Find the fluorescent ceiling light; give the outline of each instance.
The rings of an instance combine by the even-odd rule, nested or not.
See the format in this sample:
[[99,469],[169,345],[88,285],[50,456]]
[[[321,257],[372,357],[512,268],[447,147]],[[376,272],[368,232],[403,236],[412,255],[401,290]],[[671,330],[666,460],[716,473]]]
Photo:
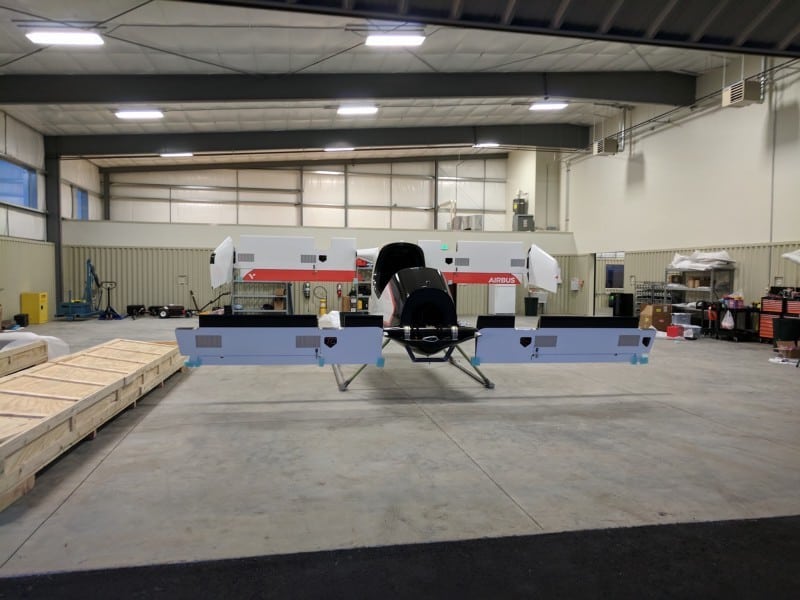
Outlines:
[[173,153],[164,153],[160,154],[161,157],[168,158],[173,158],[190,157],[194,156],[192,152],[175,152]]
[[372,34],[367,36],[366,43],[367,46],[385,47],[412,46],[419,46],[425,41],[425,36],[420,34]]
[[88,46],[99,46],[104,44],[102,37],[97,33],[75,29],[55,29],[53,30],[34,30],[25,34],[28,39],[34,43],[46,45],[65,45]]
[[375,115],[378,111],[378,107],[374,105],[342,105],[337,110],[337,115]]
[[348,151],[352,151],[356,149],[353,147],[327,147],[323,150],[327,152]]
[[154,109],[143,109],[139,110],[118,110],[115,114],[117,118],[131,120],[156,119],[160,119],[164,116],[161,110]]
[[569,103],[563,102],[536,102],[530,105],[529,110],[540,111],[552,111],[561,110],[567,107]]
[[343,175],[344,173],[340,171],[320,170],[316,170],[311,172],[315,174],[326,175]]
[[496,148],[500,146],[500,144],[495,142],[480,142],[482,143],[477,143],[472,146],[475,148]]

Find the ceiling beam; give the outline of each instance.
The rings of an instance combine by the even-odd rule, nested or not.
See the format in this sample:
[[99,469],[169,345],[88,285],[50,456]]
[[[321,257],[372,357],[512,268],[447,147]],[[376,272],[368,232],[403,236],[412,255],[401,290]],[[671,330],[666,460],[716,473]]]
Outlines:
[[560,4],[554,13],[550,25],[551,28],[555,29],[559,29],[563,23],[566,12],[572,0],[561,0]]
[[155,134],[56,136],[45,136],[45,151],[47,157],[155,154],[184,151],[201,152],[219,152],[309,149],[322,149],[335,144],[358,148],[373,148],[407,146],[466,145],[490,141],[506,146],[536,147],[573,150],[586,148],[589,143],[589,128],[584,126],[547,124],[541,125],[459,127],[379,128],[363,128],[332,130],[308,130]]
[[[699,25],[684,23],[683,30],[671,31],[669,36],[646,37],[646,31],[624,30],[613,26],[616,15],[624,0],[608,0],[603,4],[611,8],[603,14],[597,15],[598,0],[561,0],[555,11],[549,10],[547,2],[516,2],[511,20],[505,21],[490,11],[464,10],[464,0],[455,0],[426,3],[421,0],[405,4],[406,12],[400,15],[399,0],[382,2],[353,2],[353,9],[344,9],[342,3],[329,0],[305,0],[299,3],[292,0],[183,0],[183,1],[275,10],[287,10],[367,19],[394,20],[401,19],[409,22],[531,34],[563,36],[585,39],[644,44],[704,50],[777,56],[800,57],[800,44],[791,42],[782,48],[778,41],[784,40],[793,26],[800,20],[800,2],[783,3],[785,17],[768,39],[736,46],[732,43],[740,32],[724,21],[720,21],[720,30],[713,36],[704,36],[710,25],[715,22],[730,0],[722,0],[709,7],[703,2],[703,10],[708,11],[698,17]],[[570,18],[567,23],[557,14],[569,4]],[[651,0],[660,10],[670,0]],[[508,5],[507,0],[502,4],[504,12]]]
[[462,14],[463,8],[463,4],[464,0],[453,0],[450,11],[449,16],[450,19],[456,19],[454,20],[460,19]]
[[777,50],[785,50],[798,35],[800,35],[800,22],[798,22],[796,26],[778,43]]
[[[263,161],[239,162],[206,162],[208,155],[196,155],[190,163],[148,164],[139,164],[126,166],[98,167],[101,173],[183,171],[217,169],[234,169],[239,170],[273,168],[302,167],[345,163],[349,165],[393,163],[400,163],[432,161],[473,160],[485,160],[504,159],[508,158],[508,152],[487,152],[465,153],[460,148],[454,150],[453,154],[441,154],[427,155],[422,153],[411,156],[388,156],[364,158],[349,156],[340,160],[333,160],[329,157],[324,159],[299,159],[295,160],[284,158],[291,153],[276,154],[273,161],[266,155]],[[93,159],[93,162],[102,164],[102,159]]]
[[645,33],[645,37],[649,39],[653,39],[660,29],[660,28],[664,21],[676,6],[679,0],[667,0],[667,1],[662,9],[649,26]]
[[528,99],[543,96],[635,103],[655,103],[673,105],[688,105],[694,101],[695,77],[667,72],[622,72],[566,72],[545,74],[538,72],[485,73],[310,74],[249,76],[245,75],[4,75],[0,88],[0,104],[102,104],[121,105],[142,103],[193,102],[295,101],[304,100],[330,101],[333,106],[347,99],[437,98],[516,97]]
[[777,7],[781,2],[781,0],[772,0],[769,4],[762,9],[748,24],[739,34],[733,42],[735,46],[742,46],[753,32]]
[[730,0],[719,0],[712,10],[708,12],[691,34],[689,40],[691,43],[695,43],[702,39],[709,27],[725,8],[729,1]]
[[598,33],[603,34],[607,33],[611,28],[613,24],[613,20],[624,3],[624,0],[615,0],[613,4],[601,23],[598,29]]
[[506,6],[504,10],[500,21],[502,25],[506,26],[510,24],[513,20],[516,8],[517,0],[507,0]]

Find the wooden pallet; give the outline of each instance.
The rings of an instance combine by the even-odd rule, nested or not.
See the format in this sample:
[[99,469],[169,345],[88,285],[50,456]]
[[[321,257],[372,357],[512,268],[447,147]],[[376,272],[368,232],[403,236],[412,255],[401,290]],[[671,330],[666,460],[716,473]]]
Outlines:
[[39,340],[26,345],[13,348],[0,350],[0,377],[2,377],[42,363],[46,362],[48,355],[46,342]]
[[100,426],[136,401],[182,367],[184,358],[180,354],[175,343],[143,342],[117,339],[55,360],[0,379],[0,511],[33,488],[36,473],[79,441],[95,433]]

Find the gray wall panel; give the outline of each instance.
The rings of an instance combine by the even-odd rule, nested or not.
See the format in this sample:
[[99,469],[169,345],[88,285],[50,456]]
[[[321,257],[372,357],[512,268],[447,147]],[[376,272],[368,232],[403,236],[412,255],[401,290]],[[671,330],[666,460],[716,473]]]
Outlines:
[[25,240],[16,238],[0,237],[0,298],[0,303],[3,307],[3,319],[8,320],[20,311],[19,295],[23,292],[44,292],[48,293],[49,309],[49,316],[51,320],[55,312],[55,251],[52,243]]

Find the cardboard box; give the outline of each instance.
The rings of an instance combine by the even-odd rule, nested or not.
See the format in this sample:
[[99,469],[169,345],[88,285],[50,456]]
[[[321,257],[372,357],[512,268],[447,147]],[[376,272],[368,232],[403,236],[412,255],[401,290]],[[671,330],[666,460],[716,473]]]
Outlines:
[[794,341],[785,341],[778,340],[776,343],[778,352],[783,358],[792,359],[800,359],[800,349]]
[[670,304],[655,304],[644,306],[640,314],[639,328],[645,328],[654,327],[660,331],[666,331],[666,329],[671,323],[672,308]]

